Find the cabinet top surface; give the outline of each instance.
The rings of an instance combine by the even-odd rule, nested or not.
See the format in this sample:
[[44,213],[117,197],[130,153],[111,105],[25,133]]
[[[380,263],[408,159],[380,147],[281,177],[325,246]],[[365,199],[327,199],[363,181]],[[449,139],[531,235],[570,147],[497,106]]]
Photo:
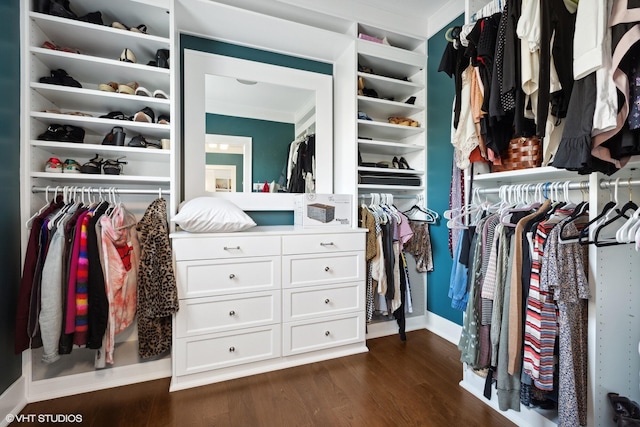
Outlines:
[[183,231],[178,231],[170,234],[170,238],[174,239],[193,238],[231,237],[257,236],[270,235],[314,235],[321,234],[352,233],[366,233],[367,229],[362,228],[340,227],[326,227],[306,228],[290,225],[280,225],[276,226],[257,226],[244,231],[227,233],[194,233]]

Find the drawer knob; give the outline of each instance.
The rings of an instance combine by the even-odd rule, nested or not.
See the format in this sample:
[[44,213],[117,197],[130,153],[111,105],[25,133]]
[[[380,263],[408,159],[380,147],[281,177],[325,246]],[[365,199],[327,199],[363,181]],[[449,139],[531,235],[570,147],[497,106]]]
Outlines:
[[324,243],[326,242],[321,242],[320,245],[324,247],[329,246],[334,246],[334,243],[332,242]]
[[325,336],[329,336],[330,335],[330,331],[325,331]]
[[324,269],[325,273],[326,272],[330,271],[330,267],[328,266],[327,265]]
[[233,310],[232,309],[229,313],[229,316],[235,316],[236,312]]
[[325,299],[324,303],[325,301],[325,304],[329,304],[330,303],[330,299],[326,298],[328,299]]
[[226,245],[223,249],[228,251],[231,250],[240,250],[240,246],[232,247],[226,247]]
[[234,275],[233,273],[229,275],[229,279],[234,279],[235,277],[235,273]]
[[234,348],[233,346],[229,348],[229,352],[235,352],[235,346]]

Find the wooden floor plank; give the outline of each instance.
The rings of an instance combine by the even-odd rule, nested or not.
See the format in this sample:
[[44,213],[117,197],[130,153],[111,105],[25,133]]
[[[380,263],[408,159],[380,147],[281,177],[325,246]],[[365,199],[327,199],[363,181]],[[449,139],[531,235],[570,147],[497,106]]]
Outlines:
[[426,330],[409,332],[405,343],[396,335],[366,341],[370,352],[169,393],[169,378],[30,404],[23,409],[23,414],[83,414],[83,425],[100,426],[170,427],[177,426],[278,426],[343,426],[366,427],[407,426],[432,427],[451,426],[503,427],[515,425],[459,386],[463,371],[456,346]]

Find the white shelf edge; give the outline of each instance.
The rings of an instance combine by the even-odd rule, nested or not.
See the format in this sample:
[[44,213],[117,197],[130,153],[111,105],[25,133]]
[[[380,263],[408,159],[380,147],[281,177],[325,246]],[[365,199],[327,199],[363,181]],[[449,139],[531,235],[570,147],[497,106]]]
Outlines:
[[144,148],[121,146],[117,146],[83,143],[71,143],[52,141],[31,140],[31,145],[34,147],[58,149],[68,150],[93,152],[97,151],[108,152],[112,152],[115,154],[135,153],[153,156],[170,156],[170,150]]
[[363,72],[358,72],[358,77],[368,78],[369,79],[382,81],[399,85],[402,85],[414,88],[418,90],[420,89],[424,89],[425,85],[405,80],[398,79],[391,77],[383,76],[375,74]]
[[87,96],[96,97],[114,98],[125,102],[132,101],[136,101],[169,106],[170,104],[170,99],[159,98],[119,93],[115,93],[92,89],[79,88],[35,82],[31,82],[31,88],[39,92],[51,92],[68,93]]
[[411,175],[418,175],[422,176],[425,172],[421,170],[407,169],[384,168],[368,167],[363,167],[361,166],[357,168],[358,172],[376,172],[388,174]]
[[369,126],[377,126],[390,129],[395,129],[406,132],[406,133],[415,134],[423,133],[425,130],[425,128],[421,126],[414,127],[388,123],[378,121],[358,119],[358,124],[361,124]]
[[170,184],[170,177],[148,176],[116,175],[94,174],[85,174],[81,173],[71,174],[58,173],[40,172],[31,172],[31,178],[45,178],[50,180],[69,181],[69,182],[80,181],[111,182],[122,182],[140,184],[146,183],[153,184]]
[[425,110],[425,106],[417,106],[417,105],[383,99],[364,96],[357,96],[358,100],[367,103],[372,103],[389,106],[390,107],[399,107],[408,109],[413,110],[417,113]]
[[358,184],[358,190],[378,190],[382,189],[383,190],[396,191],[419,192],[417,191],[423,192],[426,188],[423,186],[409,186],[387,185],[363,184]]
[[589,179],[584,175],[580,175],[576,172],[563,169],[559,169],[552,166],[542,167],[526,169],[515,171],[498,172],[475,175],[473,177],[474,182],[483,182],[496,181],[508,183],[509,182],[517,182],[525,179],[554,180],[565,177],[569,178],[574,177],[581,177],[584,179]]
[[154,123],[140,122],[124,120],[117,120],[92,117],[80,116],[64,114],[46,113],[43,112],[31,111],[31,118],[51,120],[55,121],[60,120],[66,122],[94,124],[113,126],[119,126],[131,128],[150,129],[170,132],[170,125],[166,125]]

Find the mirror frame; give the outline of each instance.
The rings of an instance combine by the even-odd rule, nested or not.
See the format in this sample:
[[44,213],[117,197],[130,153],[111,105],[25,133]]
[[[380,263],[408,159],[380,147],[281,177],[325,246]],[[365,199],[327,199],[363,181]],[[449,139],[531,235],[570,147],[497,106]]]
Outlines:
[[183,178],[183,188],[182,201],[201,196],[223,197],[229,199],[243,210],[254,211],[280,211],[295,210],[295,193],[214,193],[205,191],[205,145],[202,143],[206,134],[205,88],[205,75],[208,74],[295,87],[314,91],[316,102],[316,193],[333,193],[333,99],[332,76],[242,59],[192,50],[184,48],[184,68],[183,79],[184,83],[183,158],[182,170]]

